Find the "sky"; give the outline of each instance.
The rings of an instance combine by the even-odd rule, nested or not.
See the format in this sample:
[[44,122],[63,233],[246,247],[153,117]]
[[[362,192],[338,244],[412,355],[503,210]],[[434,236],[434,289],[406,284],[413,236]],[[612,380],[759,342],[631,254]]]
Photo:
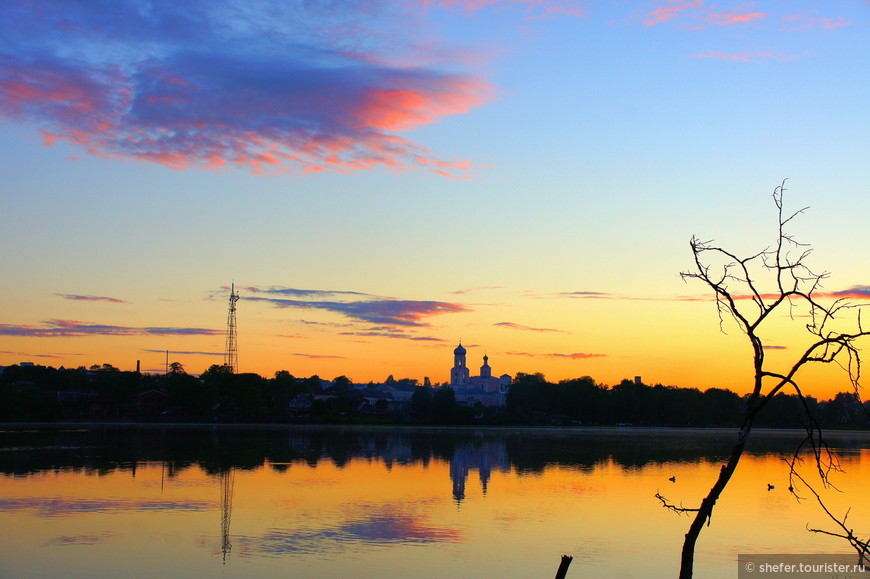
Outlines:
[[[735,325],[719,323],[711,291],[678,275],[694,267],[689,242],[693,235],[748,256],[776,241],[776,210],[770,195],[786,178],[785,211],[810,207],[786,231],[814,248],[807,262],[817,272],[830,272],[820,293],[868,304],[870,261],[867,244],[870,65],[868,0],[738,2],[697,0],[608,1],[526,0],[121,1],[8,0],[0,17],[0,180],[3,299],[0,303],[0,366],[24,362],[70,367],[108,363],[125,370],[164,371],[167,356],[194,374],[223,361],[229,286],[237,288],[239,371],[382,382],[388,375],[447,382],[456,343],[465,345],[473,375],[486,353],[494,373],[540,372],[552,381],[588,376],[608,386],[639,375],[648,384],[749,391],[752,350]],[[804,320],[781,316],[766,335],[770,363],[787,364],[801,353]],[[807,371],[804,388],[821,398],[849,388],[843,373],[827,369]]]

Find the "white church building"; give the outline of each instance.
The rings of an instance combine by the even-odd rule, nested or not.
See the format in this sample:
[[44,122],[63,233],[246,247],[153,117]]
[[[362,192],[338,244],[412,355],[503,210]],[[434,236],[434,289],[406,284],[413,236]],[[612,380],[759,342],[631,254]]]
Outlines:
[[508,373],[495,378],[492,374],[492,370],[488,362],[488,355],[483,355],[483,364],[480,368],[480,375],[472,377],[466,363],[467,350],[460,343],[454,350],[454,364],[450,371],[450,380],[449,385],[454,391],[457,402],[470,405],[478,401],[485,407],[505,406],[507,393],[513,379]]

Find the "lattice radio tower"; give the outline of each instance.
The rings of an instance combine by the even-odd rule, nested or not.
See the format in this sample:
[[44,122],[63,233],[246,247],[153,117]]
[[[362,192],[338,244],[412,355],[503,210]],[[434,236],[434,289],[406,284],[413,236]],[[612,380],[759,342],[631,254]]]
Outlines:
[[224,360],[224,364],[228,369],[230,373],[235,373],[238,368],[238,350],[236,320],[236,303],[239,299],[239,295],[234,290],[234,282],[231,287],[231,292],[229,298],[229,303],[227,324],[226,342]]

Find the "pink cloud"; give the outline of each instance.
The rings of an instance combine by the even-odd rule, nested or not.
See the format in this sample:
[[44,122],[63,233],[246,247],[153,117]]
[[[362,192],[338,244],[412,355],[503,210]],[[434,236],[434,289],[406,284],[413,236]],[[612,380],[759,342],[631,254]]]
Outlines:
[[489,100],[492,89],[484,83],[471,79],[448,79],[443,86],[428,92],[417,89],[371,89],[366,92],[365,99],[356,111],[361,125],[381,130],[396,131],[408,130],[420,125],[429,124],[442,117],[452,115],[461,114],[484,103]]
[[[659,24],[689,15],[695,22],[723,26],[752,23],[765,18],[768,13],[748,10],[745,5],[734,10],[723,12],[715,12],[713,7],[705,8],[703,0],[665,0],[667,5],[662,6],[645,15],[644,23],[648,26],[655,26]],[[705,28],[704,24],[698,24],[697,28]]]
[[653,26],[675,19],[683,12],[690,9],[699,7],[703,5],[703,0],[667,0],[669,5],[658,8],[647,14],[644,24],[648,26]]
[[837,18],[817,17],[813,15],[817,12],[813,10],[808,10],[796,14],[788,15],[783,17],[783,21],[787,22],[792,30],[802,30],[818,28],[828,30],[851,25],[852,21],[841,17]]
[[104,111],[115,109],[118,104],[115,95],[108,85],[113,75],[103,76],[95,71],[78,71],[60,62],[36,58],[18,58],[8,55],[0,55],[0,114],[10,118],[26,118],[50,117],[60,125],[68,125],[69,131],[42,130],[44,144],[51,145],[61,138],[78,141],[83,144],[88,143],[88,135],[107,129],[109,124]]
[[529,18],[547,18],[560,16],[583,17],[587,15],[587,10],[581,3],[575,0],[422,0],[422,6],[437,6],[455,8],[459,9],[468,14],[472,14],[490,7],[498,8],[509,7],[524,8]]
[[590,359],[595,358],[606,357],[606,354],[580,353],[563,354],[559,353],[553,353],[549,354],[544,354],[544,356],[548,357],[565,358],[577,360],[578,359]]
[[[464,178],[477,166],[466,160],[443,159],[416,142],[396,134],[473,110],[496,96],[482,76],[462,71],[471,55],[430,46],[415,39],[388,48],[382,37],[394,39],[408,33],[382,32],[406,26],[401,11],[386,5],[368,8],[351,4],[301,6],[278,3],[270,8],[286,16],[281,20],[257,6],[235,12],[221,9],[215,3],[191,0],[170,9],[158,2],[147,13],[122,4],[108,21],[97,5],[48,1],[38,6],[14,1],[0,28],[7,47],[0,59],[0,116],[35,126],[47,147],[65,141],[99,157],[132,159],[164,165],[172,169],[241,167],[257,174],[351,172],[381,168],[393,170],[424,169],[440,175]],[[106,43],[111,44],[111,61],[107,60]],[[27,40],[38,34],[38,45]],[[230,11],[236,20],[226,21]]]
[[707,16],[707,20],[713,24],[724,25],[739,24],[748,23],[763,19],[768,14],[761,12],[748,12],[728,11],[730,12],[718,13],[711,13]]
[[[825,292],[817,291],[812,293],[812,297],[817,300],[870,300],[870,286],[864,285],[856,285],[848,289],[835,291]],[[715,298],[711,295],[708,296],[683,296],[675,299],[678,301],[711,301]],[[758,296],[768,304],[780,298],[780,293],[764,293]],[[732,297],[735,301],[745,301],[757,299],[756,295],[748,294],[733,294]]]
[[[813,292],[812,297],[819,300],[826,299],[865,300],[870,300],[870,286],[858,285],[845,290],[841,290],[828,292],[820,292],[822,291]],[[768,302],[778,299],[781,295],[777,293],[767,293],[761,294],[761,298]],[[733,296],[735,300],[747,300],[754,299],[754,295],[742,294]]]
[[588,359],[606,357],[606,354],[580,353],[572,353],[568,354],[560,353],[535,354],[526,352],[508,352],[505,354],[515,356],[538,357],[564,358],[577,360],[582,359]]

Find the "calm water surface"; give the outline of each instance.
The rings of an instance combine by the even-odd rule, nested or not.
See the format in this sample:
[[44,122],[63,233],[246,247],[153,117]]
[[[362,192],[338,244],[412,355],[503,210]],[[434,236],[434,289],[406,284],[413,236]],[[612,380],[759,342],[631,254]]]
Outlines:
[[[664,510],[654,496],[658,490],[672,502],[694,507],[712,483],[735,435],[732,431],[694,432],[641,429],[546,431],[530,429],[405,431],[401,430],[177,428],[129,428],[7,429],[0,431],[0,577],[74,578],[79,577],[553,577],[563,553],[574,556],[568,578],[676,577],[680,548],[690,520]],[[806,531],[807,526],[832,529],[814,501],[799,502],[789,495],[787,473],[782,457],[791,455],[797,438],[783,433],[758,434],[701,536],[696,555],[696,577],[735,578],[737,553],[850,553],[843,541]],[[849,433],[833,439],[845,473],[836,477],[841,493],[828,492],[836,513],[851,507],[850,522],[864,536],[870,535],[870,497],[867,492],[870,437]]]

